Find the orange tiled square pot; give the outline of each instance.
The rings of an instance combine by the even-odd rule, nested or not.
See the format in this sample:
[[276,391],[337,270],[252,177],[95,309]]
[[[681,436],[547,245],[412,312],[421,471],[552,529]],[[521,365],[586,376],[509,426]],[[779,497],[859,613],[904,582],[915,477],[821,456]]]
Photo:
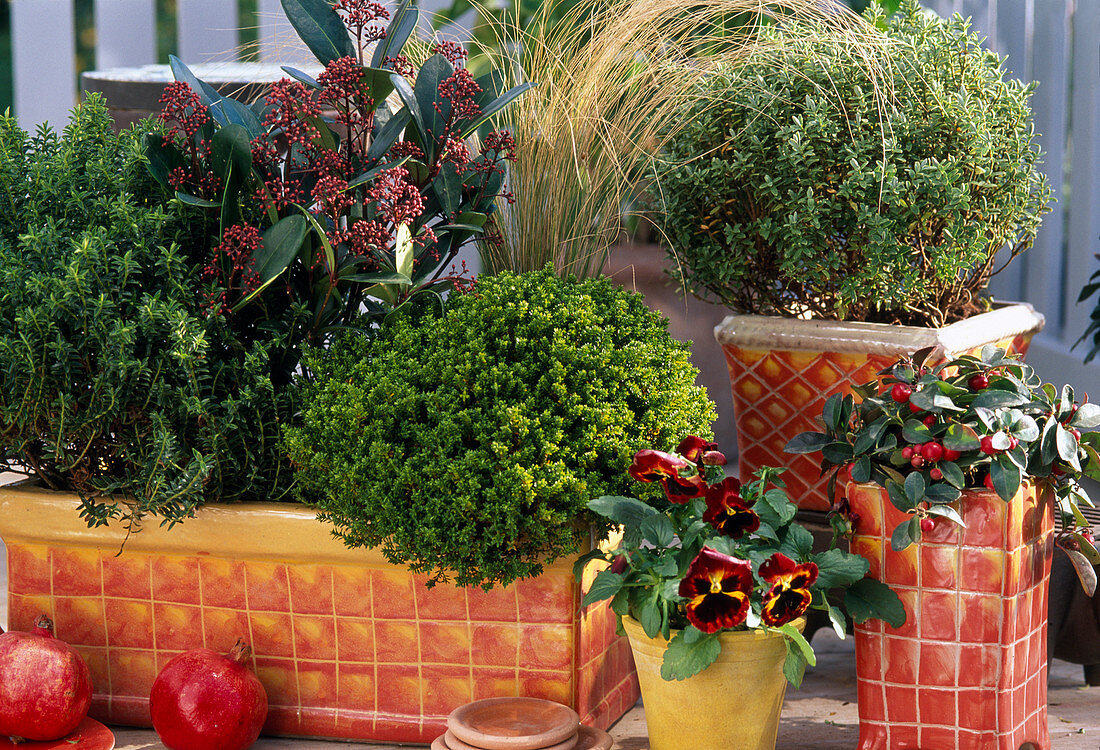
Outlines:
[[1052,563],[1054,522],[1052,494],[1025,484],[1009,503],[988,491],[965,491],[959,505],[966,529],[941,519],[919,542],[898,553],[890,549],[891,532],[906,516],[891,504],[885,491],[877,485],[847,485],[852,512],[859,514],[851,549],[869,560],[871,574],[895,588],[906,608],[907,622],[897,630],[876,619],[855,627],[860,733],[859,750],[883,750],[902,747],[961,750],[1015,750],[1030,742],[1038,750],[1050,748],[1047,719],[1047,587]]
[[1033,335],[1042,329],[1045,318],[1028,304],[1010,304],[939,329],[869,323],[810,320],[748,315],[730,315],[713,332],[725,354],[730,375],[739,454],[739,476],[748,477],[762,465],[790,467],[783,477],[789,492],[803,510],[827,511],[831,506],[817,462],[812,456],[785,454],[784,445],[801,432],[821,429],[815,421],[829,396],[874,379],[879,371],[895,362],[899,356],[937,345],[947,358],[977,350],[990,342],[1024,355]]
[[628,641],[615,636],[615,616],[603,605],[580,611],[581,588],[573,579],[570,559],[550,565],[542,576],[488,592],[442,585],[427,590],[423,577],[388,563],[377,550],[349,550],[330,536],[330,529],[302,506],[266,504],[211,505],[170,532],[152,523],[127,539],[119,528],[88,529],[78,516],[74,497],[23,485],[0,487],[0,535],[8,549],[10,627],[25,630],[42,611],[54,616],[57,635],[76,646],[90,665],[95,689],[92,716],[113,723],[149,726],[148,694],[158,670],[177,652],[202,646],[225,653],[241,635],[253,644],[255,669],[267,691],[271,706],[265,734],[427,744],[444,731],[447,713],[462,703],[489,696],[518,695],[548,698],[575,707],[585,723],[605,728],[632,707],[640,695]]

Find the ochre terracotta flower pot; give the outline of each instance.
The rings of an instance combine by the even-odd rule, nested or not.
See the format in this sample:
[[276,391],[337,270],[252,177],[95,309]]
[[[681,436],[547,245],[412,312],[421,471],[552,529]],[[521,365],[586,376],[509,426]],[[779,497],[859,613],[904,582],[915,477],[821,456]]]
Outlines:
[[[659,675],[667,644],[663,638],[650,639],[636,620],[624,616],[623,622],[637,666],[651,750],[774,750],[783,700],[787,683],[782,671],[786,650],[785,638],[777,632],[764,633],[758,631],[720,633],[721,652],[716,662],[699,674],[682,681],[666,681]],[[805,620],[795,621],[801,629]]]
[[732,314],[715,328],[715,337],[725,353],[731,380],[739,457],[739,476],[748,477],[762,465],[790,467],[783,477],[789,493],[802,509],[827,511],[832,504],[825,491],[827,480],[820,476],[819,459],[813,455],[790,455],[782,450],[789,440],[802,432],[821,429],[816,420],[830,395],[873,380],[879,371],[895,362],[899,356],[936,345],[949,357],[977,351],[990,342],[1024,355],[1032,336],[1043,328],[1044,317],[1027,304],[1012,304],[939,329]]
[[456,707],[479,698],[513,695],[547,698],[575,708],[584,723],[606,728],[634,705],[639,692],[627,639],[615,637],[615,616],[602,606],[579,611],[580,589],[567,560],[552,564],[542,576],[489,592],[442,585],[427,590],[423,577],[388,563],[377,550],[348,550],[307,507],[283,504],[211,505],[170,531],[152,522],[129,539],[119,527],[90,529],[79,519],[75,497],[24,486],[0,488],[0,534],[8,548],[10,626],[25,631],[43,611],[54,617],[57,635],[75,646],[91,667],[95,692],[92,715],[109,723],[150,726],[148,695],[157,672],[173,655],[199,646],[226,653],[241,635],[252,643],[255,669],[267,692],[271,707],[265,733],[426,744],[446,730],[446,716]]
[[855,627],[861,750],[908,748],[964,750],[1016,750],[1029,741],[1039,750],[1049,748],[1047,717],[1047,587],[1053,551],[1053,496],[1027,485],[1007,504],[991,491],[965,491],[958,505],[967,528],[941,520],[920,541],[901,552],[892,551],[889,538],[896,525],[908,517],[891,505],[886,492],[877,485],[847,485],[851,510],[859,515],[851,550],[870,560],[870,573],[895,589],[905,606],[908,621],[897,630],[876,619]]

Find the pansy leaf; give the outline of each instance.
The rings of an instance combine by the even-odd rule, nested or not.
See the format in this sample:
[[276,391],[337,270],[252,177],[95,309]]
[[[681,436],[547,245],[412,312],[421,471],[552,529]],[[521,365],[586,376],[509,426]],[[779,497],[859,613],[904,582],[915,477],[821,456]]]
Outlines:
[[804,559],[811,554],[813,545],[813,534],[804,527],[796,524],[789,527],[781,545],[780,550],[793,559],[798,560]]
[[990,476],[994,489],[1000,498],[1006,501],[1010,500],[1018,491],[1022,478],[1022,473],[1019,467],[1006,456],[998,455],[990,464]]
[[790,440],[784,448],[784,452],[795,454],[804,454],[813,453],[819,451],[827,444],[831,442],[831,438],[827,435],[823,433],[813,432],[803,432]]
[[663,616],[662,610],[657,601],[656,590],[654,590],[653,595],[646,597],[641,604],[636,614],[645,634],[650,638],[655,638],[661,633]]
[[609,519],[619,525],[630,525],[637,526],[647,517],[657,514],[657,510],[636,498],[604,495],[589,501],[588,508],[594,512]]
[[764,493],[753,509],[760,515],[762,519],[767,520],[777,527],[785,526],[797,514],[797,507],[790,499],[786,492],[775,488]]
[[957,488],[945,483],[935,483],[928,487],[925,494],[925,498],[931,503],[948,503],[953,502],[961,496],[961,491]]
[[959,423],[951,423],[948,428],[942,439],[944,449],[962,452],[977,449],[980,445],[980,439],[977,433],[974,429],[967,425]]
[[668,644],[661,667],[661,677],[666,680],[684,680],[701,672],[712,664],[721,652],[721,645],[716,634],[704,634],[692,626],[688,626],[676,634]]
[[815,587],[825,590],[839,586],[845,586],[864,578],[869,568],[869,563],[865,558],[834,548],[813,556],[813,561],[817,564],[819,571],[818,578]]
[[591,587],[582,601],[581,606],[586,607],[596,602],[612,598],[622,589],[625,580],[624,575],[605,570],[598,573],[593,582]]
[[933,504],[928,507],[927,511],[930,515],[948,518],[960,526],[966,526],[961,516],[953,506],[945,504]]
[[847,634],[847,620],[841,608],[834,606],[828,606],[828,613],[829,619],[834,631],[841,640],[845,639]]
[[800,688],[807,666],[806,660],[802,652],[793,642],[788,639],[785,643],[786,647],[785,656],[783,666],[783,674],[791,686],[796,689]]
[[901,627],[906,621],[905,609],[897,594],[885,584],[873,578],[867,577],[851,585],[844,595],[844,606],[852,620],[858,624],[877,617],[895,628]]
[[667,548],[672,544],[675,534],[672,523],[665,514],[655,514],[644,519],[641,523],[639,529],[644,539],[658,548]]
[[590,551],[579,557],[573,564],[573,576],[579,583],[583,577],[584,572],[590,562],[594,560],[606,560],[604,552],[598,548]]

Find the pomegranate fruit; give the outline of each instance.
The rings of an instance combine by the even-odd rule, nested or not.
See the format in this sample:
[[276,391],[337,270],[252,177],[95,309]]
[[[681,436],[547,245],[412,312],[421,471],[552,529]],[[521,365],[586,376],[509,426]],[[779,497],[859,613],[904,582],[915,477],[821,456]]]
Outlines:
[[90,670],[81,656],[73,647],[53,636],[53,623],[45,614],[36,621],[33,632],[10,631],[0,634],[0,736],[8,736],[19,740],[44,741],[60,739],[72,732],[85,717],[91,705],[92,689]]
[[166,664],[154,682],[150,697],[150,708],[153,726],[164,745],[173,750],[243,750],[253,744],[259,735],[267,715],[268,705],[266,693],[258,678],[246,665],[252,650],[243,640],[239,640],[228,655],[224,656],[208,649],[196,649],[176,656]]

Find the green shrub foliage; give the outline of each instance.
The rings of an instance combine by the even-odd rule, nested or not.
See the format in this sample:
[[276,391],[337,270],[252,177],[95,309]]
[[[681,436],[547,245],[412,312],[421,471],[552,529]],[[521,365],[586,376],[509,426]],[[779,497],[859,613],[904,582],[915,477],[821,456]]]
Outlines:
[[746,313],[937,325],[974,313],[985,304],[979,297],[996,265],[1030,246],[1051,193],[1041,172],[1028,103],[1032,88],[1008,78],[997,55],[984,49],[961,17],[945,21],[921,11],[915,1],[907,0],[890,20],[874,5],[868,16],[887,32],[880,58],[868,57],[843,39],[793,23],[764,27],[761,51],[708,77],[698,100],[676,116],[690,121],[667,155],[675,165],[661,187],[664,229],[686,287]]
[[222,317],[207,315],[202,270],[188,255],[188,248],[200,248],[205,229],[185,220],[183,211],[148,175],[138,131],[114,135],[103,102],[94,97],[79,107],[62,135],[43,128],[34,137],[19,129],[11,116],[0,119],[0,463],[33,471],[48,487],[79,492],[84,500],[82,513],[91,524],[122,516],[130,523],[151,512],[171,523],[188,515],[203,500],[276,499],[286,494],[293,475],[279,450],[280,415],[292,413],[293,404],[272,386],[268,353],[260,343],[243,344],[225,327]]
[[574,551],[589,538],[590,525],[603,537],[610,523],[586,510],[591,497],[634,490],[625,471],[637,449],[652,446],[671,450],[685,434],[708,435],[715,414],[703,388],[693,385],[696,370],[688,363],[688,346],[669,337],[666,320],[645,308],[639,295],[620,290],[605,279],[561,279],[548,269],[524,275],[505,274],[479,279],[472,292],[451,295],[444,314],[405,315],[385,326],[376,341],[347,335],[327,352],[314,352],[306,361],[316,378],[304,388],[301,426],[286,429],[286,444],[303,486],[319,495],[322,514],[348,546],[380,546],[390,560],[430,574],[432,582],[453,578],[460,585],[505,583],[541,572],[543,563]]

